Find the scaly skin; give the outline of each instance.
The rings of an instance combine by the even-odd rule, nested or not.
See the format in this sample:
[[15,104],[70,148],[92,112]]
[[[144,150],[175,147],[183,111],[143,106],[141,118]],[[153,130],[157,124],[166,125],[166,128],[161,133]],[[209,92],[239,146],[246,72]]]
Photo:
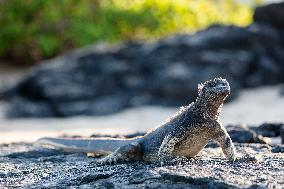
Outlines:
[[71,151],[91,152],[97,154],[110,154],[96,162],[102,164],[133,161],[140,160],[153,163],[158,161],[165,162],[177,162],[185,160],[189,157],[193,157],[197,155],[211,139],[215,140],[221,145],[223,152],[228,159],[234,161],[236,157],[235,149],[230,137],[221,123],[219,117],[224,101],[230,92],[230,88],[229,84],[225,79],[219,78],[214,79],[198,85],[198,96],[196,101],[185,107],[182,107],[181,110],[165,122],[154,129],[148,132],[145,136],[126,140],[109,138],[105,139],[100,139],[96,138],[87,140],[61,139],[47,138],[39,139],[39,144],[45,144]]

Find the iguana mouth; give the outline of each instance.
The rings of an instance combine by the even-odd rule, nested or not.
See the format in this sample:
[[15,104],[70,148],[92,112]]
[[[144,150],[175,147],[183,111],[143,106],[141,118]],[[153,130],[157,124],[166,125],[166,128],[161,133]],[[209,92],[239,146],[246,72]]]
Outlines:
[[226,95],[230,94],[230,87],[228,86],[216,86],[216,88],[215,86],[213,90],[218,94],[223,96]]
[[213,88],[215,89],[228,90],[229,92],[230,88],[231,87],[225,86],[217,86]]

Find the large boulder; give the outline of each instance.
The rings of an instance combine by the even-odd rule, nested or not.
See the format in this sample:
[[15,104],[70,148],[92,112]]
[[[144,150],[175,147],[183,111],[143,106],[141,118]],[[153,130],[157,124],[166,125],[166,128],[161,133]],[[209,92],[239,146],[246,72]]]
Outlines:
[[243,125],[230,125],[226,127],[227,129],[227,131],[231,138],[233,142],[242,143],[254,143],[267,144],[263,137],[247,127]]
[[261,6],[257,7],[253,16],[253,19],[255,23],[263,24],[268,25],[277,29],[280,35],[280,39],[283,47],[284,45],[284,2],[278,2],[280,3],[275,3]]
[[189,104],[197,96],[197,84],[216,77],[223,77],[229,80],[232,90],[229,100],[237,96],[239,89],[245,87],[253,87],[265,84],[274,84],[284,81],[283,72],[283,50],[279,41],[279,33],[274,29],[268,26],[254,24],[247,27],[225,26],[216,25],[192,35],[177,35],[169,37],[150,43],[126,43],[113,46],[96,45],[78,50],[59,58],[47,62],[35,68],[24,78],[4,94],[4,98],[8,101],[7,117],[48,117],[52,116],[63,117],[78,115],[101,115],[114,113],[129,107],[144,105],[156,105],[177,106]]
[[264,123],[260,125],[255,127],[251,127],[251,129],[255,131],[258,134],[265,137],[279,137],[281,132],[281,129],[284,128],[284,123]]
[[280,29],[284,29],[284,2],[279,2],[281,3],[275,3],[257,7],[253,16],[254,21],[258,23],[267,24]]

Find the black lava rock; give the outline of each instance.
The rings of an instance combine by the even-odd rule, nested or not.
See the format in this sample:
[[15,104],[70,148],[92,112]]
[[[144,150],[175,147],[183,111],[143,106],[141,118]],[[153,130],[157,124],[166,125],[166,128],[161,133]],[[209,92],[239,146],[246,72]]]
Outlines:
[[284,128],[284,124],[282,123],[264,123],[257,127],[254,127],[252,128],[256,133],[265,137],[276,137],[280,136],[281,129]]
[[284,2],[279,2],[281,3],[275,3],[262,6],[256,8],[255,12],[253,16],[254,21],[258,23],[267,24],[272,26],[276,28],[279,28],[284,29]]
[[[15,143],[8,146],[0,144],[0,165],[1,169],[0,174],[1,181],[0,188],[163,188],[161,189],[215,188],[283,188],[283,179],[284,175],[283,168],[284,159],[282,155],[274,154],[282,151],[280,146],[274,150],[262,144],[235,144],[236,149],[239,157],[244,157],[232,163],[228,163],[221,151],[214,148],[209,148],[203,149],[200,156],[180,164],[174,165],[148,164],[144,162],[135,162],[124,164],[98,166],[90,165],[95,159],[86,157],[85,155],[76,153],[69,153],[63,154],[62,152],[48,149],[42,150],[30,144],[20,143]],[[258,157],[256,162],[253,157]]]
[[282,144],[284,144],[284,127],[281,127],[280,131],[280,135]]
[[280,34],[280,36],[281,42],[283,47],[284,45],[284,35],[283,37],[284,29],[284,2],[280,2],[278,3],[274,3],[257,7],[253,16],[253,19],[255,23],[261,24],[268,25],[277,29]]
[[254,143],[267,144],[267,143],[263,138],[261,135],[259,135],[252,130],[245,126],[241,125],[235,125],[231,126],[231,125],[226,127],[227,129],[228,134],[229,134],[233,142],[242,143]]
[[249,87],[254,87],[266,84],[276,84],[284,81],[283,73],[284,51],[281,45],[278,29],[264,25],[253,24],[247,27],[225,26],[215,25],[193,35],[179,35],[168,37],[152,43],[126,43],[107,48],[98,45],[73,52],[62,57],[50,61],[37,67],[23,79],[0,96],[8,102],[7,116],[12,118],[19,117],[64,117],[80,115],[102,115],[115,113],[129,107],[144,105],[154,105],[179,106],[188,104],[195,99],[197,92],[197,84],[216,77],[223,77],[228,79],[231,85],[232,94],[228,100],[234,99],[237,95],[240,88]]

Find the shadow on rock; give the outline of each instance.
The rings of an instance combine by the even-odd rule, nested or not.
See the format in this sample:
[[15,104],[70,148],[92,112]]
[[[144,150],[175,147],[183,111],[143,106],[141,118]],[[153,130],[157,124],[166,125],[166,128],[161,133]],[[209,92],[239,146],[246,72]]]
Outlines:
[[62,156],[70,154],[73,154],[71,153],[65,152],[61,150],[51,149],[45,149],[41,150],[35,150],[24,152],[17,152],[9,154],[3,157],[13,158],[11,159],[20,158],[26,159],[37,158],[42,158],[56,156]]

